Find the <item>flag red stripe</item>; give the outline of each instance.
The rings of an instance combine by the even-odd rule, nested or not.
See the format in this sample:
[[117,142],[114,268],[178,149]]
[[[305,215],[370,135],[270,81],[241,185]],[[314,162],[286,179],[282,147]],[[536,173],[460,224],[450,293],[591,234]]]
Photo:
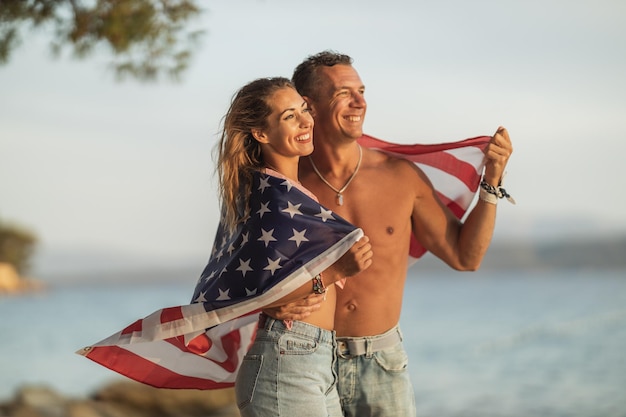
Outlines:
[[481,174],[477,172],[475,166],[445,151],[462,148],[475,147],[482,152],[489,142],[490,137],[486,136],[481,136],[464,140],[459,142],[436,144],[417,144],[411,145],[397,144],[381,140],[365,134],[359,141],[361,145],[369,148],[378,149],[404,159],[417,163],[433,167],[444,171],[456,177],[465,184],[474,193],[477,189]]
[[136,332],[137,332],[141,333],[142,329],[143,320],[138,320],[133,323],[125,328],[119,333],[122,335],[128,334],[132,334]]
[[165,367],[163,367],[134,353],[117,346],[93,347],[87,357],[97,363],[130,378],[158,388],[183,389],[215,389],[231,387],[235,384],[232,382],[218,382],[208,379],[201,378],[178,374]]
[[184,315],[181,307],[177,306],[178,307],[174,307],[164,308],[161,312],[161,317],[160,319],[162,323],[169,322],[175,322],[178,320],[184,319]]

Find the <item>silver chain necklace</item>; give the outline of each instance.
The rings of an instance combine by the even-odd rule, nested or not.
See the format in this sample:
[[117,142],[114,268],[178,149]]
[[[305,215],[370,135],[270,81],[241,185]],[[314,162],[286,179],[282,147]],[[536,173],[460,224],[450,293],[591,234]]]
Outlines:
[[362,149],[358,144],[359,152],[359,158],[356,166],[353,172],[344,185],[341,189],[337,189],[324,178],[318,169],[310,156],[308,158],[315,172],[322,181],[335,192],[337,193],[336,198],[336,202],[339,206],[343,205],[343,193],[347,188],[356,175],[360,167],[362,159]]

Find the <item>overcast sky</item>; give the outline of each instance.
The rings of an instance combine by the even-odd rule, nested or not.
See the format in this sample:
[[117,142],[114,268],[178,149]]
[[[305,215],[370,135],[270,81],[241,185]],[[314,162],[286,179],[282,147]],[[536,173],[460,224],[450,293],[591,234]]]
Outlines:
[[87,254],[108,254],[112,260],[126,257],[160,263],[190,262],[201,265],[208,257],[218,217],[211,155],[223,116],[236,89],[256,77],[280,75],[290,77],[294,67],[308,55],[330,48],[351,55],[364,83],[369,106],[365,126],[366,133],[391,141],[404,143],[453,141],[493,133],[500,124],[508,128],[515,148],[504,185],[519,203],[515,206],[500,202],[496,238],[553,237],[557,234],[626,232],[624,173],[617,169],[624,164],[626,101],[626,3],[620,0],[434,1],[350,1],[218,0],[202,3],[209,8],[198,23],[208,31],[181,83],[142,84],[137,82],[116,82],[103,54],[86,61],[50,58],[45,39],[28,36],[9,64],[0,68],[0,218],[27,226],[39,234],[41,248],[36,267],[47,268],[46,253],[64,254],[67,268],[89,258]]

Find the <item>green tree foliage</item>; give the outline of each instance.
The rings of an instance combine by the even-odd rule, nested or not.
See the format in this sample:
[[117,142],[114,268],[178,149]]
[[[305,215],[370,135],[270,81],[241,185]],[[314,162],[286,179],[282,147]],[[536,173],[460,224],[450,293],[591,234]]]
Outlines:
[[0,220],[0,262],[8,263],[14,266],[17,272],[22,275],[29,270],[31,260],[37,241],[36,236],[30,231],[22,227],[5,223]]
[[21,43],[26,30],[41,28],[51,30],[52,36],[51,49],[58,56],[66,46],[71,49],[75,58],[85,58],[96,50],[107,49],[113,56],[112,64],[119,79],[132,78],[144,81],[153,81],[165,74],[176,80],[188,66],[194,49],[204,31],[190,29],[192,19],[199,16],[201,11],[193,0],[0,0],[0,64],[5,64],[9,61],[11,54]]

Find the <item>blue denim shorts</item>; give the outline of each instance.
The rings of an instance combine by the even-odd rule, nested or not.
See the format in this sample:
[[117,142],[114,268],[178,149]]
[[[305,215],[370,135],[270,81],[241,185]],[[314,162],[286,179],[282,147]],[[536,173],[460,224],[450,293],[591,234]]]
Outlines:
[[[396,345],[384,349],[354,356],[339,351],[338,364],[338,390],[345,417],[415,417],[416,411],[414,392],[407,369],[408,363],[408,357],[400,339]],[[397,326],[384,334],[365,338],[370,342],[378,338],[382,338],[393,332],[397,332],[401,335],[400,330]]]
[[236,400],[242,417],[275,417],[279,416],[298,417],[343,417],[336,386],[336,348],[335,333],[303,322],[294,321],[290,330],[280,321],[261,315],[258,331],[252,347],[244,358],[235,383]]

